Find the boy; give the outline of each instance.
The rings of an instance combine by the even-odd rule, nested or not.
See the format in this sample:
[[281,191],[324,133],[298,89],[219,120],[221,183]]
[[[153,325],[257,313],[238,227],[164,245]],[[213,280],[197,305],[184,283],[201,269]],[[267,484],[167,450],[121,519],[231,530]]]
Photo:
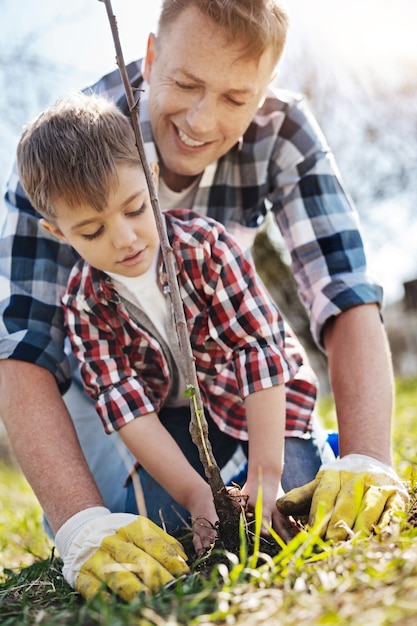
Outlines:
[[[42,225],[53,235],[70,244],[81,258],[72,271],[63,300],[68,331],[87,393],[93,397],[107,433],[116,431],[137,460],[148,512],[152,521],[159,522],[158,512],[171,533],[184,523],[171,505],[193,522],[193,542],[197,553],[211,544],[217,516],[203,471],[188,433],[189,412],[182,369],[160,249],[160,244],[145,178],[130,122],[112,103],[100,97],[78,94],[57,102],[24,130],[17,151],[19,174],[27,195],[42,217]],[[251,259],[219,223],[186,210],[171,210],[164,214],[175,261],[198,379],[215,454],[221,468],[233,454],[240,441],[248,456],[248,474],[242,492],[253,511],[260,485],[263,493],[263,518],[286,538],[286,519],[275,508],[283,467],[284,435],[301,437],[311,432],[317,382],[302,349],[257,278]]]

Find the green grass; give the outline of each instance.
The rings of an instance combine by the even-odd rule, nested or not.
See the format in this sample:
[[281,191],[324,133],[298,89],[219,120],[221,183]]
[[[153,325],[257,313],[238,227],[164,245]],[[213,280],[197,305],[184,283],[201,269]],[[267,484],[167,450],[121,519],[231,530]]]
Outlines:
[[38,559],[47,557],[51,550],[51,544],[42,530],[42,515],[40,506],[27,482],[21,473],[16,467],[5,464],[0,464],[0,559],[0,577],[4,566],[13,569],[28,566]]
[[[264,564],[255,568],[252,556],[246,554],[243,544],[240,559],[230,556],[228,566],[222,564],[206,575],[195,572],[168,588],[147,596],[143,595],[128,606],[115,598],[107,603],[97,599],[90,603],[84,601],[66,585],[62,578],[59,559],[54,558],[51,545],[42,532],[41,511],[30,489],[18,471],[2,465],[0,496],[0,620],[1,626],[50,625],[156,626],[169,625],[207,626],[211,624],[232,625],[286,625],[413,626],[417,623],[417,530],[406,523],[405,516],[399,516],[398,523],[389,535],[358,538],[333,546],[321,540],[313,528],[309,533],[302,532],[273,559],[265,557]],[[397,398],[393,432],[395,467],[403,479],[408,481],[411,495],[415,490],[415,475],[417,464],[417,380],[397,382]],[[322,401],[326,425],[332,427],[334,418],[331,402]]]

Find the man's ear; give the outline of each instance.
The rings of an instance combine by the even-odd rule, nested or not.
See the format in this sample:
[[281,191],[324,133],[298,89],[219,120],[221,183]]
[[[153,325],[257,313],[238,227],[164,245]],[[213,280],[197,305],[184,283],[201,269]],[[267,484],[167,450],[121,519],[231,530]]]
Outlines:
[[277,79],[278,73],[277,69],[275,67],[274,71],[273,71],[269,82],[268,85],[270,85]]
[[150,77],[152,65],[155,59],[156,53],[156,37],[154,33],[150,33],[148,40],[146,56],[144,61],[143,68],[143,75],[146,82],[150,83]]
[[61,230],[56,225],[49,221],[44,218],[41,218],[40,221],[41,226],[48,232],[59,239],[63,241],[67,241]]
[[158,190],[159,174],[159,166],[157,162],[150,162],[149,165],[152,172],[155,185]]
[[[270,80],[268,84],[268,87],[272,85],[272,84],[276,79],[278,74],[276,70],[275,69],[271,76]],[[267,93],[267,89],[266,89],[264,94],[261,99],[258,105],[258,108],[261,108],[263,105],[265,101]]]

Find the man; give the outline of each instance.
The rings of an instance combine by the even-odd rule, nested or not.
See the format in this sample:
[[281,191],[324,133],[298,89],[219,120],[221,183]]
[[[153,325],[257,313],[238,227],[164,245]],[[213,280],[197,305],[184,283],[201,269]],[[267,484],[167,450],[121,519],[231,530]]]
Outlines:
[[[289,250],[302,299],[310,313],[313,336],[327,354],[338,419],[342,465],[335,469],[362,470],[361,475],[386,484],[397,483],[391,466],[390,429],[393,384],[388,346],[380,318],[381,289],[369,279],[355,212],[342,189],[331,154],[304,102],[292,94],[268,91],[285,41],[287,18],[278,3],[270,0],[250,0],[226,3],[200,0],[164,1],[157,36],[150,36],[142,75],[140,63],[130,65],[131,80],[141,96],[140,115],[149,161],[158,161],[160,170],[160,201],[163,208],[179,206],[203,212],[232,227],[235,222],[255,227],[265,212],[265,203],[270,203]],[[19,462],[42,505],[53,532],[71,527],[69,542],[80,528],[70,520],[79,520],[104,501],[111,511],[123,511],[124,458],[113,448],[113,437],[100,437],[98,422],[85,396],[79,395],[76,379],[65,398],[94,477],[90,474],[61,394],[68,389],[71,374],[63,343],[64,330],[60,300],[74,257],[70,249],[46,237],[16,178],[12,178],[6,199],[9,213],[4,227],[0,262],[4,290],[0,372],[0,410]],[[312,479],[319,468],[323,449],[314,431],[312,439],[299,439],[291,450],[286,448],[285,464],[299,463],[284,489],[291,489]],[[95,85],[93,89],[114,99],[128,113],[118,70]],[[341,484],[342,500],[347,501]]]

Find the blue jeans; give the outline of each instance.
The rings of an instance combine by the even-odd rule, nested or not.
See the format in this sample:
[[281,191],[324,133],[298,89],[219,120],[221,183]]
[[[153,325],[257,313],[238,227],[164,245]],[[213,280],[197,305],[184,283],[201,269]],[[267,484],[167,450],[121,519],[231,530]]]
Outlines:
[[[314,478],[322,463],[334,460],[334,455],[326,440],[327,434],[315,419],[311,438],[305,439],[292,437],[285,440],[284,467],[282,478],[282,488],[286,491],[306,483]],[[190,519],[189,513],[176,502],[143,468],[139,468],[138,472],[148,517],[161,526],[163,521],[166,530],[171,534],[176,534]],[[190,415],[188,406],[174,409],[163,409],[159,415],[161,421],[173,437],[190,463],[201,476],[205,477],[204,469],[200,461],[197,448],[192,441],[188,430]],[[248,449],[247,442],[241,442],[221,432],[210,417],[206,416],[209,427],[209,437],[215,458],[221,470],[240,448],[247,459]],[[130,482],[127,487],[125,507],[126,512],[138,513],[133,484]],[[233,482],[244,483],[247,463],[244,461],[233,478]],[[160,462],[164,462],[162,451]]]

